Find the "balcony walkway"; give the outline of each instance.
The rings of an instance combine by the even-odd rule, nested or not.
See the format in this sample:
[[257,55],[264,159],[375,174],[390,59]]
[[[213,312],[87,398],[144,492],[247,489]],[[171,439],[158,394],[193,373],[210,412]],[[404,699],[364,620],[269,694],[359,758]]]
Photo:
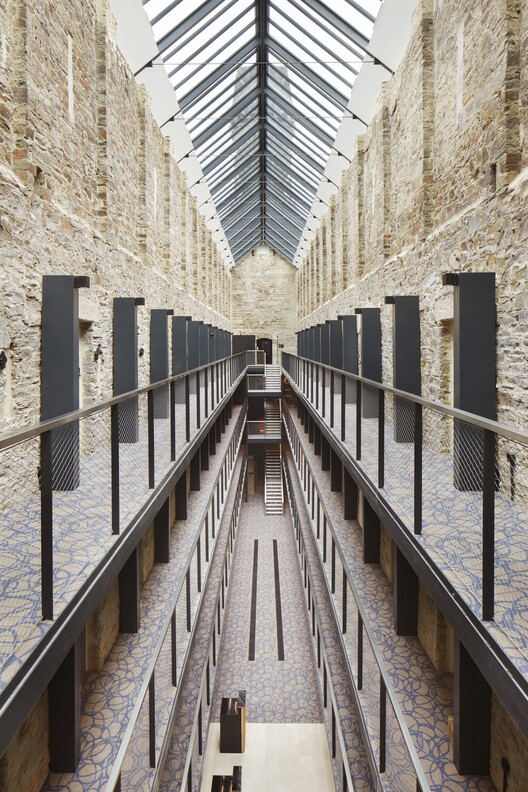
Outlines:
[[[2,451],[3,474],[1,483],[6,495],[0,524],[0,693],[23,665],[55,622],[41,619],[41,503],[38,483],[39,443],[35,439]],[[104,558],[121,538],[112,534],[111,497],[110,409],[80,420],[81,452],[79,486],[73,490],[53,493],[53,578],[54,620],[58,618]],[[120,491],[120,524],[121,534],[149,500],[154,490],[148,488],[148,451],[147,402],[146,395],[140,397],[138,443],[119,443]],[[190,446],[197,431],[197,399],[191,383],[190,406],[190,425],[191,443],[186,442],[185,405],[175,405],[176,441],[176,463],[170,459],[170,420],[154,419],[155,455],[155,486],[159,484]],[[200,426],[205,422],[204,391],[202,386],[200,404]]]
[[[220,471],[224,455],[232,438],[240,412],[240,407],[234,407],[232,417],[215,454],[210,459],[210,469],[201,473],[201,490],[189,494],[187,520],[175,521],[170,534],[170,563],[155,564],[141,589],[141,626],[136,634],[119,634],[101,671],[88,671],[83,677],[83,693],[81,758],[75,774],[50,774],[41,792],[91,792],[105,789],[148,670],[156,646],[163,634],[163,626],[169,615],[169,607],[185,575],[187,558],[202,524],[211,490]],[[148,728],[148,693],[139,715],[123,765],[122,788],[148,790],[153,773],[149,765]],[[156,665],[156,751],[158,758],[161,744],[176,690],[171,683],[170,629]],[[176,609],[176,636],[178,680],[189,645],[189,634],[186,627],[186,602],[184,585]],[[200,598],[196,578],[196,564],[191,565],[191,617],[193,622],[197,614]],[[202,556],[202,576],[210,567]],[[211,557],[214,542],[211,537]]]
[[[423,443],[423,522],[422,533],[415,538],[457,591],[473,613],[481,620],[482,612],[482,493],[477,491],[462,491],[454,487],[452,448],[453,420],[424,409],[424,437],[428,444]],[[499,447],[496,466],[503,472],[500,490],[495,493],[495,620],[483,622],[484,627],[511,660],[522,675],[528,680],[528,507],[523,501],[528,495],[522,461],[528,458],[527,449],[513,443],[509,449]],[[378,464],[378,418],[362,418],[361,458],[357,463],[412,535],[414,520],[414,443],[394,442],[393,403],[386,399],[385,414],[385,468],[384,487],[377,488]],[[333,434],[355,460],[356,448],[356,404],[347,404],[345,408],[345,440],[341,441],[341,409],[340,378],[336,377],[335,408]],[[507,450],[518,453],[516,499],[512,500],[504,468]],[[325,422],[330,428],[330,386],[325,387]],[[316,411],[322,417],[323,390],[319,382],[319,394],[314,386],[314,401],[318,406]]]
[[[343,501],[341,493],[331,491],[330,474],[321,471],[321,456],[316,456],[300,421],[294,413],[290,411],[304,453],[316,475],[323,502],[336,533],[341,550],[348,564],[395,691],[432,792],[492,792],[496,789],[489,778],[458,775],[452,762],[448,733],[448,716],[452,715],[452,674],[437,672],[417,637],[396,636],[393,627],[392,587],[379,564],[363,564],[362,533],[358,522],[343,519]],[[367,715],[374,745],[378,743],[379,693],[379,675],[374,661],[369,662],[365,656],[364,685],[359,697]],[[407,755],[388,748],[388,788],[391,789],[390,778],[399,780],[399,789],[414,789],[411,778],[406,786],[406,775],[409,769]],[[345,643],[352,667],[356,667],[357,647],[357,616],[349,593],[348,624]],[[337,611],[342,588],[342,568],[339,562],[336,566],[335,602]],[[330,576],[330,554],[328,552],[327,575]],[[393,734],[393,743],[398,743]],[[392,739],[388,732],[388,743]],[[388,730],[392,722],[389,718]]]

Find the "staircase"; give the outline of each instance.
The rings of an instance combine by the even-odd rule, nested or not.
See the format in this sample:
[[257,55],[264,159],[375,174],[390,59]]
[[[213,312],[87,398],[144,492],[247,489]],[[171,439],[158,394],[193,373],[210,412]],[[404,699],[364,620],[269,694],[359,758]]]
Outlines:
[[281,461],[281,452],[279,447],[266,450],[265,463],[265,494],[264,492],[266,514],[283,514],[283,491]]
[[282,378],[281,367],[277,365],[265,365],[265,390],[269,391],[280,392],[282,389]]
[[264,404],[265,416],[265,434],[271,437],[281,437],[282,426],[280,404],[279,399],[274,400],[266,400]]

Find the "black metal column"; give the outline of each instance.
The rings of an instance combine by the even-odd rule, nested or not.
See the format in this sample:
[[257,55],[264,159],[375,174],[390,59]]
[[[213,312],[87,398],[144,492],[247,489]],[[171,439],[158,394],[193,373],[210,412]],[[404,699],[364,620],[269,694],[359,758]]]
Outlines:
[[[454,407],[491,419],[496,419],[496,365],[495,342],[496,328],[495,273],[460,273],[443,275],[443,283],[454,287]],[[482,491],[483,475],[483,430],[455,420],[454,429],[454,485],[458,490]]]
[[[172,376],[185,373],[188,369],[187,360],[187,343],[188,325],[192,317],[179,315],[172,318],[172,348],[171,352],[172,360]],[[176,383],[175,392],[175,403],[180,404],[185,404],[185,384],[184,379]]]
[[379,518],[370,504],[367,499],[363,496],[362,500],[363,504],[363,522],[362,526],[363,538],[363,559],[364,563],[379,563],[380,557],[380,522]]
[[335,451],[331,448],[330,455],[330,462],[331,484],[331,491],[336,492],[340,492],[342,489],[342,463]]
[[[382,382],[381,320],[380,322],[380,308],[360,308],[355,311],[361,314],[361,354],[362,376],[373,381]],[[378,418],[378,390],[364,385],[362,389],[362,414],[364,418]]]
[[[47,420],[79,409],[79,339],[78,288],[89,287],[89,278],[59,275],[43,276],[42,293],[41,340],[41,420]],[[64,491],[76,489],[79,485],[80,470],[79,425],[76,421],[52,432],[51,441],[52,465],[52,489]]]
[[139,553],[138,546],[136,546],[125,563],[119,574],[120,618],[119,630],[124,633],[136,633],[140,625],[140,586],[139,563]]
[[187,468],[182,474],[178,480],[175,487],[175,516],[177,520],[187,520],[188,483],[188,479]]
[[200,458],[201,470],[205,471],[209,470],[209,453],[210,451],[209,436],[207,436],[200,446]]
[[393,588],[394,602],[394,627],[397,635],[417,635],[418,623],[418,577],[404,555],[394,542],[393,548],[394,568]]
[[344,519],[349,520],[357,520],[358,500],[358,490],[357,486],[349,472],[344,467],[344,477],[343,481],[344,491]]
[[322,433],[320,429],[314,421],[314,455],[321,455],[322,443]]
[[491,719],[491,689],[461,642],[455,637],[454,678],[454,754],[453,759],[459,775],[489,775],[490,765]]
[[321,467],[324,472],[330,470],[330,453],[331,449],[329,441],[321,433]]
[[84,648],[84,642],[79,638],[68,652],[49,684],[48,692],[49,698],[49,723],[50,771],[57,773],[74,773],[80,758],[81,718],[81,655]]
[[[355,315],[342,315],[343,331],[343,369],[348,372],[355,374],[359,374],[358,353],[358,341],[357,318]],[[356,384],[351,380],[347,380],[346,404],[356,403]]]
[[[169,375],[169,359],[167,314],[171,315],[174,311],[163,309],[152,309],[150,327],[150,382],[153,383],[167,379]],[[169,417],[169,390],[168,385],[153,391],[154,419],[165,419]]]
[[[415,394],[420,396],[421,390],[420,318],[418,296],[394,296],[385,298],[386,304],[393,304],[393,383],[395,388]],[[414,404],[401,398],[396,397],[394,401],[394,438],[395,442],[409,443],[414,441]]]
[[[117,395],[138,389],[138,356],[137,333],[137,306],[146,304],[144,298],[114,298],[113,305],[113,394]],[[138,397],[132,397],[131,399],[118,405],[118,429],[119,443],[136,443],[138,439]]]
[[170,498],[167,498],[156,515],[154,521],[154,561],[157,563],[168,563],[170,559]]
[[199,491],[201,487],[200,479],[201,477],[201,456],[199,448],[192,458],[190,464],[189,468],[190,472],[190,485],[191,491]]

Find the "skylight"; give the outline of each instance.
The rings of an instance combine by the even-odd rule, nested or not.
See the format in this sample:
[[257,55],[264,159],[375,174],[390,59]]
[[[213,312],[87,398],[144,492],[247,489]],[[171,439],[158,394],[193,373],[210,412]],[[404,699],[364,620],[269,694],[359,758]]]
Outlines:
[[197,7],[194,0],[143,0],[160,53],[156,63],[163,63],[172,84],[235,261],[265,243],[292,262],[341,123],[355,79],[364,60],[372,60],[367,51],[381,0],[332,0],[331,6],[322,0],[208,0]]

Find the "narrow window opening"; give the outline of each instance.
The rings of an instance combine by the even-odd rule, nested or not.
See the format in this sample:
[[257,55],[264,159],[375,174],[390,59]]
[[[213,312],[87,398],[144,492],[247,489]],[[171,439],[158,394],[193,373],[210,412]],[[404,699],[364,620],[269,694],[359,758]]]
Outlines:
[[492,163],[490,166],[490,186],[491,192],[495,193],[497,186],[497,163]]
[[73,41],[71,35],[68,33],[68,110],[70,121],[74,122],[74,99],[73,76]]

